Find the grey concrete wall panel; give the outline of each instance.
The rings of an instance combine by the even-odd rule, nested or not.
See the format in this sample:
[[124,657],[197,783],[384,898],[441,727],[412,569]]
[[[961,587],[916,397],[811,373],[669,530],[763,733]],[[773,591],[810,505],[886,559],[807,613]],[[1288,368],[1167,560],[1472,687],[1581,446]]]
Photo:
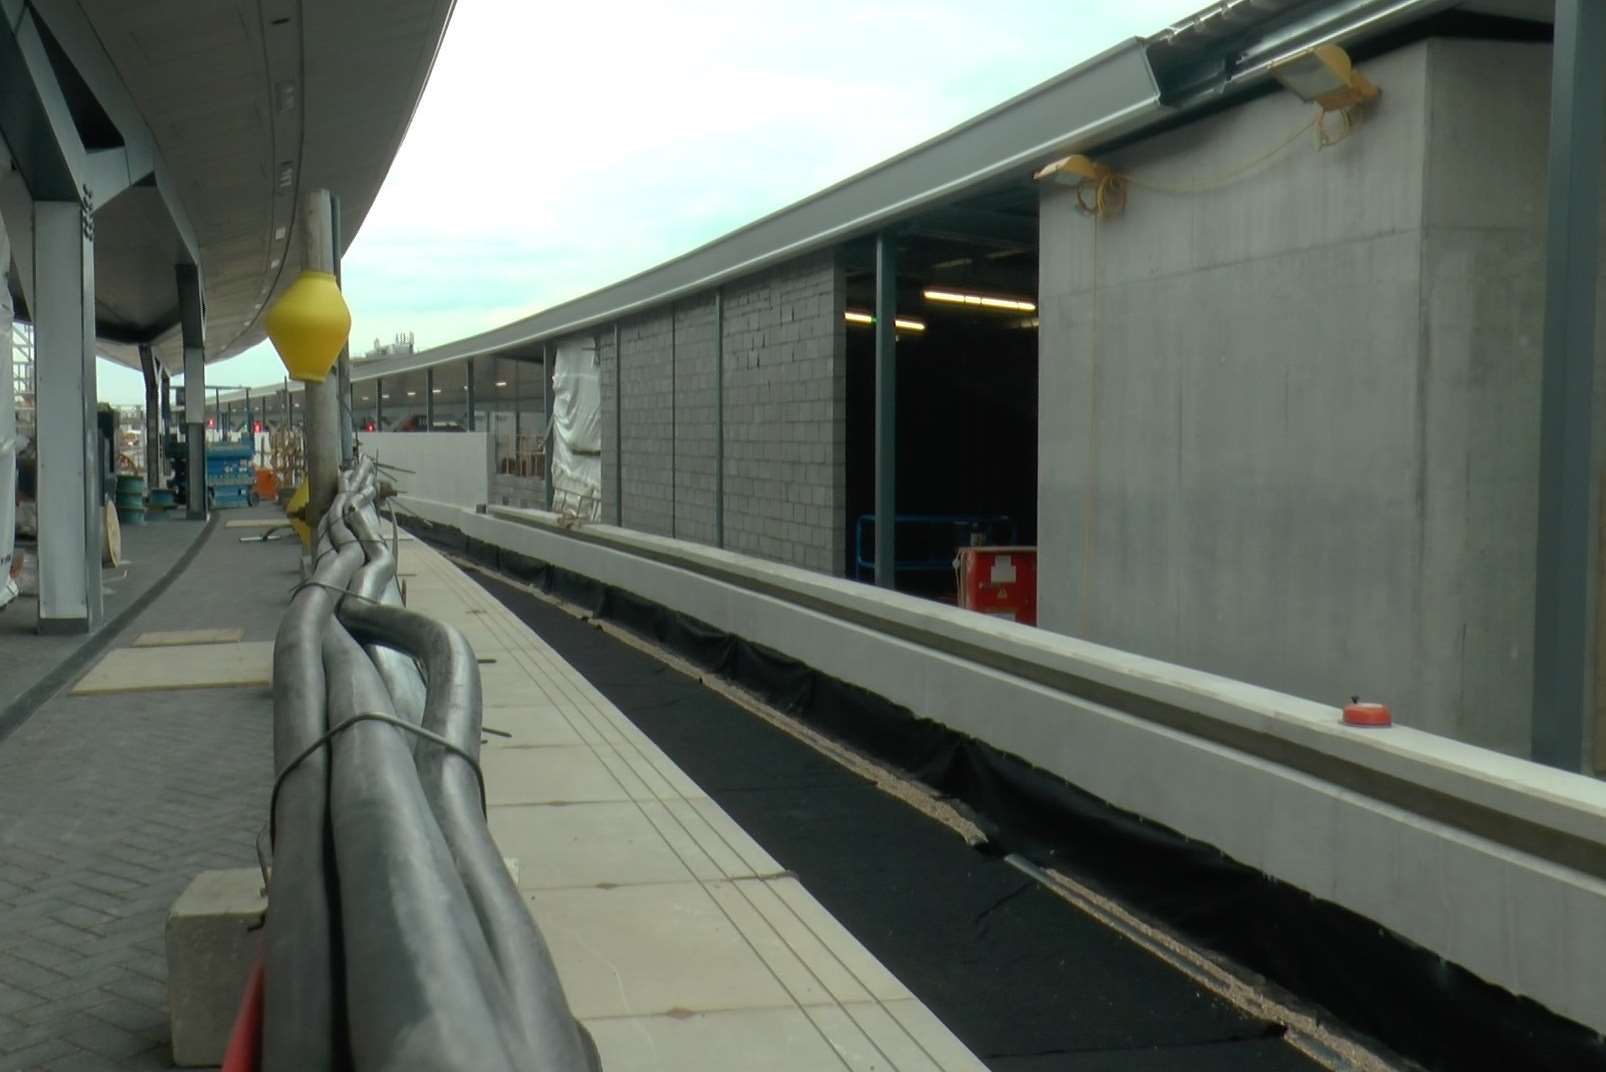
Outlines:
[[1584,871],[1514,847],[1492,826],[1486,836],[1288,766],[1132,715],[1029,678],[1052,672],[1192,712],[1210,726],[1377,772],[1386,781],[1427,789],[1466,806],[1513,819],[1546,836],[1606,847],[1606,784],[1404,727],[1378,732],[1344,728],[1334,708],[1204,673],[817,573],[599,525],[572,534],[531,512],[515,522],[409,498],[403,505],[427,519],[621,588],[774,649],[1035,764],[1109,802],[1216,846],[1233,858],[1373,919],[1482,976],[1598,1030],[1606,1029],[1606,882]]
[[[1064,191],[1042,199],[1040,499],[1040,614],[1044,627],[1329,702],[1357,693],[1390,702],[1403,722],[1504,750],[1527,753],[1531,657],[1543,181],[1549,54],[1545,46],[1433,39],[1364,65],[1384,91],[1377,108],[1346,142],[1319,152],[1303,141],[1223,189],[1176,196],[1135,188],[1126,214],[1095,229]],[[1129,148],[1112,162],[1154,183],[1201,184],[1265,150],[1308,116],[1307,106],[1279,93]]]

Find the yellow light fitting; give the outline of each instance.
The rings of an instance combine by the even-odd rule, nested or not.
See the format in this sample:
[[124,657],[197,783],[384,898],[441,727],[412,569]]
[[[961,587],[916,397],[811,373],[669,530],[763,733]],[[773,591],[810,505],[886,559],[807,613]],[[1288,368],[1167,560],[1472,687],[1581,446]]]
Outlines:
[[1022,299],[961,292],[931,288],[923,290],[923,295],[927,301],[973,307],[999,311],[1033,313],[1037,311],[1036,303]]
[[1065,185],[1077,186],[1086,181],[1101,182],[1113,177],[1114,173],[1110,167],[1095,161],[1083,154],[1072,154],[1053,162],[1038,170],[1033,176],[1034,181],[1042,181],[1050,179]]
[[1352,60],[1344,49],[1334,44],[1325,44],[1307,51],[1272,67],[1271,74],[1287,88],[1306,101],[1317,103],[1325,112],[1340,111],[1375,99],[1379,94],[1378,88],[1353,66]]
[[[920,333],[926,331],[926,324],[922,321],[913,318],[897,317],[894,322],[896,330]],[[844,320],[848,323],[860,326],[869,326],[874,324],[876,318],[870,313],[853,310],[849,310],[844,313]]]

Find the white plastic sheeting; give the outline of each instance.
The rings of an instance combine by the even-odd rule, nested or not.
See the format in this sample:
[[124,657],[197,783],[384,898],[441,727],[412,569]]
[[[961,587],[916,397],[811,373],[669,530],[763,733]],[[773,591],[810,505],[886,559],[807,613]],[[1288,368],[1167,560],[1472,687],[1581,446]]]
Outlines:
[[600,518],[602,482],[602,445],[600,371],[595,346],[588,342],[559,343],[555,349],[552,427],[553,443],[549,471],[553,486],[553,506],[560,512],[576,514],[594,520]]

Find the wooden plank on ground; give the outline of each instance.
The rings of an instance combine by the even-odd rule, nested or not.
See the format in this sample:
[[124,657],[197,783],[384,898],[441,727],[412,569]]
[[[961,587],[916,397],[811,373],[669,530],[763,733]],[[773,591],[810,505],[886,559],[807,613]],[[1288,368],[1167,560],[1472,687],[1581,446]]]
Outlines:
[[211,645],[237,643],[243,639],[244,632],[243,628],[219,628],[145,632],[137,636],[132,643],[131,647],[159,647],[189,645]]
[[145,648],[120,648],[109,651],[70,691],[74,695],[197,688],[267,686],[272,682],[273,641],[229,644],[206,644]]

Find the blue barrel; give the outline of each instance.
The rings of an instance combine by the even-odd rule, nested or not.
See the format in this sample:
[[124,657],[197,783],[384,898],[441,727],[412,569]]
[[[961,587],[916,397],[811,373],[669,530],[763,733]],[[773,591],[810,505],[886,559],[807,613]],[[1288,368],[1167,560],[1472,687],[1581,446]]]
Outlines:
[[145,481],[143,477],[130,474],[121,474],[117,478],[115,502],[120,523],[127,525],[143,525],[146,519],[145,504]]

